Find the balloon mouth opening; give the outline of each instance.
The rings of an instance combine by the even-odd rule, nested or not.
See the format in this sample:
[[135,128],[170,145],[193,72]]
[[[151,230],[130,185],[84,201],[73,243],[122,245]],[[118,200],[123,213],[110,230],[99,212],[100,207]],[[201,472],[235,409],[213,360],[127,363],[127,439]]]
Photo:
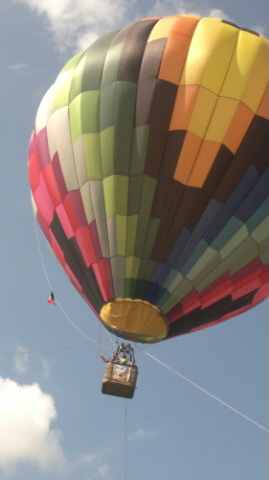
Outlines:
[[139,299],[121,298],[116,298],[116,299],[104,305],[100,312],[100,316],[106,328],[115,335],[130,341],[144,343],[153,343],[158,342],[166,338],[168,331],[168,323],[163,313],[155,306],[145,301]]

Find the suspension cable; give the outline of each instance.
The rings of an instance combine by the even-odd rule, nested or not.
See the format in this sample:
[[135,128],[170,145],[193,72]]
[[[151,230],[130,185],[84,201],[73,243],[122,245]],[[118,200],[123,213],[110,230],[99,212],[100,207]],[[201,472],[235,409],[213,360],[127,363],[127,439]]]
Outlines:
[[[102,353],[102,346],[107,344],[102,341],[102,337],[103,325],[100,321],[99,326],[99,339],[98,337],[99,352],[100,356]],[[109,344],[114,344],[114,345],[118,343],[118,341],[117,340],[113,340],[109,332],[108,332],[106,328],[105,331],[107,335],[110,340]]]
[[217,401],[226,407],[239,415],[245,419],[259,428],[269,433],[269,429],[266,428],[242,413],[227,403],[222,400],[218,397],[212,394],[189,379],[185,376],[181,374],[176,370],[164,363],[154,356],[147,352],[144,352],[146,355],[172,372],[201,391],[206,394],[213,399]]
[[128,422],[127,413],[127,399],[125,399],[125,409],[124,434],[125,451],[124,458],[124,480],[127,480],[127,471],[128,453],[128,440],[127,436],[128,426],[127,420]]

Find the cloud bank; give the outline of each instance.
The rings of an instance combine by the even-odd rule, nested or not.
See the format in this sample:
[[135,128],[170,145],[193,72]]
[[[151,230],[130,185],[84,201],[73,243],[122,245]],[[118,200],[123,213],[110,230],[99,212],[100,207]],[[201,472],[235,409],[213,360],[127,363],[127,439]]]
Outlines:
[[205,3],[193,0],[156,0],[152,2],[152,5],[134,0],[86,0],[12,0],[15,2],[25,4],[38,14],[44,16],[57,46],[59,50],[64,51],[68,50],[76,53],[85,49],[99,36],[110,31],[120,28],[141,18],[153,16],[166,16],[164,15],[191,13],[203,16],[215,16],[228,19],[228,16],[221,9],[208,10]]
[[101,34],[115,29],[117,25],[123,24],[128,12],[134,3],[134,0],[105,0],[14,0],[18,3],[23,3],[41,15],[45,16],[48,22],[48,25],[60,50],[71,49],[75,51],[79,51],[85,48]]
[[42,469],[56,470],[60,472],[65,470],[66,464],[66,460],[60,444],[60,434],[58,431],[51,429],[51,422],[56,419],[57,415],[53,398],[49,395],[43,392],[38,384],[26,385],[21,385],[10,379],[5,379],[0,376],[0,469],[7,472],[14,471],[20,462],[34,464]]

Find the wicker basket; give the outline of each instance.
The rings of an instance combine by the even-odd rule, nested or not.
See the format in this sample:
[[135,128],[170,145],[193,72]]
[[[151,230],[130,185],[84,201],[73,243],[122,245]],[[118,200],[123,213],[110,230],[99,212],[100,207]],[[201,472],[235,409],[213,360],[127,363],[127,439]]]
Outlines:
[[123,397],[126,398],[133,398],[137,380],[138,372],[137,366],[133,365],[123,365],[109,361],[106,366],[102,383],[102,393],[110,395]]

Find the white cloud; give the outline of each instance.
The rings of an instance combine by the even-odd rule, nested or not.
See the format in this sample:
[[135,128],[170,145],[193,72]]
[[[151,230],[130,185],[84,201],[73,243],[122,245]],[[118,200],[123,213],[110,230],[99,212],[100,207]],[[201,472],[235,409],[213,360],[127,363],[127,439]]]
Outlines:
[[98,466],[97,470],[97,474],[98,474],[100,478],[107,480],[113,479],[113,476],[111,474],[111,469],[110,465],[106,464],[104,464],[99,466]]
[[14,358],[13,365],[17,373],[22,374],[26,372],[28,370],[29,366],[29,355],[24,347],[19,346],[16,351]]
[[94,40],[103,33],[110,31],[118,27],[122,23],[122,27],[125,23],[124,20],[134,1],[116,0],[21,0],[13,0],[16,2],[24,3],[35,11],[40,15],[44,15],[47,19],[50,28],[60,49],[63,50],[67,48],[77,51],[82,48],[85,48]]
[[89,453],[87,454],[81,455],[81,456],[79,460],[79,464],[84,465],[84,464],[89,465],[94,464],[94,462],[98,461],[100,456],[95,453]]
[[142,439],[154,436],[154,433],[152,432],[147,432],[142,428],[138,428],[136,432],[132,435],[131,435],[130,439],[133,440]]
[[[26,348],[22,347],[23,346],[18,346],[16,351],[14,354],[13,366],[16,373],[20,374],[20,375],[24,374],[29,371],[30,365],[29,358],[29,354]],[[45,358],[41,358],[41,370],[43,379],[47,379],[50,375],[51,371],[51,365],[49,361]]]
[[179,14],[190,14],[207,17],[215,17],[228,20],[229,18],[227,14],[223,10],[219,9],[213,9],[209,10],[208,6],[206,1],[188,0],[157,0],[153,6],[148,13],[149,16],[151,16],[153,11],[155,16],[161,16]]
[[66,460],[60,444],[61,435],[58,431],[51,429],[51,422],[56,419],[57,415],[53,398],[49,395],[43,392],[38,384],[26,385],[21,385],[10,379],[5,379],[0,376],[0,469],[7,471],[13,471],[20,462],[35,464],[42,469],[63,471],[66,465]]
[[17,63],[15,64],[11,64],[7,66],[7,69],[11,71],[18,72],[23,72],[27,70],[28,70],[29,66],[28,64],[22,63]]
[[[85,467],[86,465],[88,472],[88,476],[87,480],[111,480],[115,478],[114,473],[115,462],[115,458],[122,457],[123,441],[114,440],[112,444],[94,451],[89,452],[80,456],[77,463],[77,468]],[[147,431],[143,428],[139,427],[134,434],[129,436],[128,441],[142,441],[150,437],[154,437],[156,434],[151,431]]]
[[115,456],[115,452],[118,450],[119,446],[114,443],[112,447],[103,448],[94,452],[88,453],[80,456],[78,464],[79,466],[86,465],[90,472],[88,480],[113,480],[114,477],[112,471],[112,466],[108,462],[108,458],[112,456],[116,457]]
[[178,14],[191,13],[195,13],[195,2],[190,1],[186,0],[157,0],[151,8],[150,6],[150,11],[148,12],[148,16],[164,16]]
[[50,376],[51,370],[51,365],[49,361],[47,359],[43,358],[42,359],[42,374],[44,379],[46,379]]
[[133,0],[86,0],[12,0],[15,2],[23,3],[47,19],[48,25],[54,37],[57,47],[63,51],[68,50],[74,53],[81,51],[88,47],[96,38],[105,33],[120,28],[141,18],[155,16],[160,16],[189,13],[205,16],[218,16],[221,18],[229,18],[222,10],[218,9],[208,10],[206,1],[188,0],[156,0],[154,4],[148,7],[143,3]]
[[223,10],[219,9],[213,9],[209,11],[208,16],[210,17],[219,18],[225,20],[232,21],[231,19]]

